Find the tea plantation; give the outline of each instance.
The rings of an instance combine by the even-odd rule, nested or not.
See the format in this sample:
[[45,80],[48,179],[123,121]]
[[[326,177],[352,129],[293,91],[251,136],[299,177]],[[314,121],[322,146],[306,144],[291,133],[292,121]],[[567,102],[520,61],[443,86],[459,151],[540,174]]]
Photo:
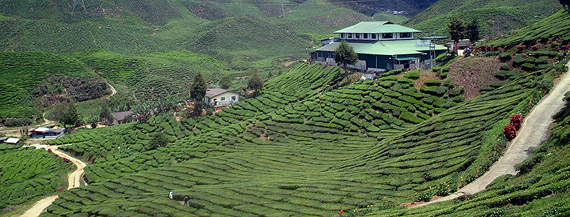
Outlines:
[[[62,193],[45,215],[159,215],[174,216],[201,215],[235,216],[276,215],[333,215],[336,211],[358,209],[371,211],[396,207],[401,203],[420,199],[434,194],[431,188],[439,187],[443,190],[437,194],[446,194],[455,190],[458,185],[464,185],[483,173],[498,157],[506,142],[502,136],[502,129],[513,113],[525,113],[542,96],[535,84],[544,77],[535,73],[513,81],[487,94],[461,104],[454,103],[446,93],[454,87],[447,87],[443,94],[417,91],[410,80],[387,76],[374,81],[360,82],[336,88],[326,88],[338,81],[342,73],[338,68],[315,64],[301,66],[297,69],[269,81],[261,96],[247,100],[214,116],[195,121],[186,119],[179,122],[168,116],[155,117],[146,123],[138,123],[94,131],[85,131],[54,141],[59,144],[74,142],[65,149],[94,159],[95,163],[86,168],[90,186]],[[147,151],[148,141],[154,132],[165,132],[173,143]],[[175,199],[180,201],[184,195],[190,195],[190,206],[182,206],[179,202],[168,200],[169,191],[175,192]]]
[[6,145],[0,145],[0,209],[21,204],[37,198],[44,195],[54,194],[61,188],[67,187],[65,176],[69,167],[73,167],[73,164],[64,162],[65,161],[44,150],[37,150],[22,148],[16,146]]
[[[102,82],[95,73],[91,72],[80,62],[75,59],[66,57],[61,55],[39,52],[0,52],[0,72],[0,104],[0,118],[13,117],[22,117],[29,118],[42,116],[36,105],[42,103],[38,92],[41,92],[39,88],[42,83],[49,78],[56,76],[70,76],[76,78],[79,84],[83,80],[89,80],[93,83]],[[56,86],[48,91],[57,91],[53,89],[59,89],[61,95],[64,91],[64,85],[56,82],[49,85]],[[100,93],[91,93],[95,95],[100,95]],[[76,86],[82,86],[78,84],[73,84]],[[86,92],[82,94],[90,94]]]

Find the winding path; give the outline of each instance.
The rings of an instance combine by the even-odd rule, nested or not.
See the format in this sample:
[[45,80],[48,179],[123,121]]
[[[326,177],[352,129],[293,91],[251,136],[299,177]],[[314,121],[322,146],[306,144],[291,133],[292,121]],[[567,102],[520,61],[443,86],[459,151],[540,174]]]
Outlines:
[[[569,72],[564,75],[554,87],[534,108],[525,119],[517,137],[512,142],[503,156],[501,156],[497,162],[495,162],[487,172],[473,182],[460,189],[456,193],[425,203],[413,207],[418,207],[444,201],[451,200],[466,194],[474,194],[483,191],[493,181],[497,178],[504,175],[510,174],[514,175],[518,173],[513,166],[523,161],[532,155],[532,150],[544,142],[547,138],[549,129],[553,121],[552,116],[559,112],[564,107],[564,96],[566,92],[570,91],[570,68]],[[570,67],[570,61],[566,66]]]
[[[49,146],[45,149],[51,149],[53,153],[60,157],[69,159],[70,161],[74,163],[77,168],[76,170],[68,175],[68,186],[67,190],[74,188],[80,187],[80,182],[84,173],[84,168],[86,165],[85,163],[64,153],[64,152],[57,150],[58,146]],[[37,202],[27,211],[21,216],[25,217],[35,217],[40,216],[41,213],[58,198],[58,194],[53,196],[47,197]],[[87,185],[87,183],[84,184]]]

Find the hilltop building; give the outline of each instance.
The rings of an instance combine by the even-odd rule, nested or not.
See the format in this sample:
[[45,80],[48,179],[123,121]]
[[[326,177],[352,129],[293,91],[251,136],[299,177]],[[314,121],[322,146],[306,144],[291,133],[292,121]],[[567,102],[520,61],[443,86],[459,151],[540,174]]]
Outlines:
[[239,102],[239,94],[232,91],[220,88],[215,88],[213,89],[208,89],[204,98],[204,103],[213,107],[217,107],[231,105]]
[[[443,46],[432,44],[430,40],[419,40],[415,37],[420,31],[386,21],[373,21],[369,22],[361,22],[355,25],[333,32],[340,35],[332,41],[323,41],[323,46],[310,54],[314,61],[324,63],[330,65],[336,65],[334,58],[334,52],[339,46],[341,40],[345,40],[352,46],[359,57],[360,61],[353,65],[347,67],[365,71],[381,72],[394,69],[423,68],[429,68],[431,62],[430,58],[434,58],[448,50]],[[430,57],[430,47],[435,54],[434,56]]]

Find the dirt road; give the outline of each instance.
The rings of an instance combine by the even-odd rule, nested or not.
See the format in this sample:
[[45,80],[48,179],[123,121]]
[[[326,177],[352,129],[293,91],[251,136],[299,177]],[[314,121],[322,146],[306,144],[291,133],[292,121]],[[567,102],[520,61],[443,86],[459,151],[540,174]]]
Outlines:
[[570,91],[570,67],[569,72],[565,74],[551,91],[534,108],[525,119],[523,124],[516,138],[512,142],[503,156],[496,162],[495,162],[487,172],[473,182],[460,189],[456,193],[425,203],[419,205],[414,207],[424,206],[435,203],[454,199],[462,195],[469,194],[474,194],[483,191],[493,181],[497,178],[504,175],[517,173],[514,166],[531,156],[532,150],[544,142],[547,138],[549,128],[553,122],[552,116],[561,110],[565,104],[564,100],[564,96],[566,92]]
[[[68,186],[67,190],[74,188],[80,187],[80,182],[84,173],[84,168],[86,165],[85,163],[66,154],[58,150],[57,151],[58,146],[49,146],[45,149],[51,149],[53,153],[61,157],[66,158],[73,162],[77,168],[75,171],[68,175]],[[24,217],[35,217],[39,216],[42,212],[58,198],[58,194],[54,196],[51,196],[43,199],[35,203],[32,208],[31,208],[22,215]],[[84,184],[87,185],[87,183]]]

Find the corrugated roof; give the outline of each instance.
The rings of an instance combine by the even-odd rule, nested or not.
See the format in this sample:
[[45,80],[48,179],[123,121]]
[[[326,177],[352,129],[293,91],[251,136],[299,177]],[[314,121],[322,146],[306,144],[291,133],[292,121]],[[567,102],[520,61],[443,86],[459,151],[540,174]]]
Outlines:
[[[354,51],[359,54],[384,55],[394,55],[415,54],[419,54],[423,51],[429,51],[429,47],[418,47],[416,43],[420,40],[392,40],[388,41],[371,41],[367,42],[363,41],[354,42],[349,42],[349,45],[353,47]],[[336,43],[328,44],[316,50],[318,51],[329,51],[333,52],[339,47],[341,42],[334,42]],[[448,50],[444,46],[436,45],[436,50]]]
[[215,88],[213,89],[208,89],[206,92],[206,97],[211,97],[209,98],[214,97],[220,95],[227,92],[233,92],[225,89],[219,88]]
[[364,21],[366,22],[361,22],[355,25],[339,30],[333,33],[392,33],[411,32],[418,33],[422,31],[399,25],[386,21]]
[[111,114],[115,120],[120,121],[125,120],[127,116],[129,116],[135,113],[132,111],[125,111],[123,112],[119,112],[113,113]]

